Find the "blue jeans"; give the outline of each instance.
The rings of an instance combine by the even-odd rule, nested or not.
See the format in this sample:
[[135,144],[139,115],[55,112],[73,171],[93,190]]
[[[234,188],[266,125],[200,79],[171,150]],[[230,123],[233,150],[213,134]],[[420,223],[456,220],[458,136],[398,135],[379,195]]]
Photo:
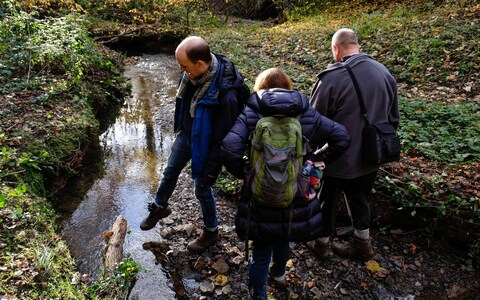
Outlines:
[[[180,174],[191,158],[191,148],[190,135],[185,133],[182,131],[177,136],[172,146],[171,153],[168,159],[167,165],[163,173],[163,176],[155,197],[155,203],[158,205],[168,205],[168,201],[174,191]],[[210,186],[201,186],[199,177],[194,180],[195,184],[195,197],[199,200],[204,224],[205,228],[214,228],[218,226],[215,198]]]
[[285,240],[277,241],[266,241],[254,240],[253,243],[252,261],[249,267],[249,285],[253,290],[252,299],[267,299],[267,284],[269,268],[269,265],[273,257],[272,276],[281,276],[285,274],[285,270],[286,264],[289,258],[290,252],[289,242]]

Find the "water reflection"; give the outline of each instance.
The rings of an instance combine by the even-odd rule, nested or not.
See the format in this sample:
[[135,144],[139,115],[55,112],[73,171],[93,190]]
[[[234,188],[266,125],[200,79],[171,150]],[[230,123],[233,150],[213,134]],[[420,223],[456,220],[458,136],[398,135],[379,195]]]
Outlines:
[[[161,239],[158,227],[146,232],[140,231],[139,224],[146,214],[146,206],[157,187],[173,141],[172,130],[175,88],[178,78],[178,68],[173,56],[161,55],[144,56],[134,65],[127,66],[124,75],[132,83],[132,96],[127,101],[115,122],[99,137],[104,155],[104,171],[85,194],[80,204],[63,223],[63,234],[68,243],[72,253],[78,262],[80,271],[94,274],[101,267],[102,253],[104,243],[102,234],[109,229],[119,214],[123,215],[127,221],[129,233],[126,238],[124,251],[147,270],[141,274],[131,295],[140,299],[173,299],[174,295],[160,267],[154,264],[154,258],[150,251],[143,250],[142,243]],[[63,203],[69,202],[68,196],[64,196]]]

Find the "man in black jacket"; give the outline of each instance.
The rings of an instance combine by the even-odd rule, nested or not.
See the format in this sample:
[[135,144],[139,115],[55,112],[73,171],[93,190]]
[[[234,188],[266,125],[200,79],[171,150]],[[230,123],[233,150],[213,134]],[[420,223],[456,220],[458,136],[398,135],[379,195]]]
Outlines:
[[363,97],[370,122],[375,123],[391,123],[396,129],[399,123],[399,113],[396,82],[385,66],[375,60],[370,56],[360,52],[357,35],[350,29],[342,28],[335,33],[332,38],[332,53],[336,62],[320,73],[312,91],[311,104],[317,111],[329,118],[345,126],[350,134],[352,139],[351,146],[338,160],[327,166],[324,172],[324,185],[321,197],[325,202],[323,207],[326,225],[323,237],[309,244],[319,258],[328,258],[330,254],[330,245],[329,238],[334,234],[338,197],[344,192],[351,210],[354,229],[354,238],[347,244],[334,244],[332,250],[340,256],[353,257],[363,260],[368,260],[374,256],[369,234],[370,212],[367,196],[373,187],[379,165],[367,165],[362,162],[362,130],[366,123],[361,111],[355,87],[344,65],[350,66],[358,82],[359,88]]
[[176,96],[176,104],[174,130],[177,135],[160,184],[155,197],[155,202],[149,204],[149,214],[142,222],[140,226],[141,230],[151,230],[159,220],[168,216],[172,212],[168,205],[168,200],[174,191],[180,173],[190,160],[195,187],[195,196],[199,200],[204,224],[203,231],[200,237],[189,243],[186,248],[191,252],[200,253],[217,241],[218,237],[218,222],[216,212],[215,198],[211,188],[221,170],[222,164],[220,154],[220,149],[222,141],[243,109],[246,98],[249,94],[249,89],[245,84],[241,74],[229,59],[222,55],[211,53],[209,46],[205,40],[196,36],[190,36],[183,40],[178,46],[175,53],[176,59],[182,72]]

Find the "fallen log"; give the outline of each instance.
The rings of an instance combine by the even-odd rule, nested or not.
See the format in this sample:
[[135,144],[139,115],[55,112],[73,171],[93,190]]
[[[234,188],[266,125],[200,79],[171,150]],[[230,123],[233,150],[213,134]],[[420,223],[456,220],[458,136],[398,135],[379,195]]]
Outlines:
[[103,233],[106,240],[106,246],[104,250],[104,256],[103,265],[105,270],[111,271],[115,269],[116,265],[122,261],[123,257],[123,247],[127,229],[127,220],[122,217],[124,216],[119,215],[113,225],[110,231]]

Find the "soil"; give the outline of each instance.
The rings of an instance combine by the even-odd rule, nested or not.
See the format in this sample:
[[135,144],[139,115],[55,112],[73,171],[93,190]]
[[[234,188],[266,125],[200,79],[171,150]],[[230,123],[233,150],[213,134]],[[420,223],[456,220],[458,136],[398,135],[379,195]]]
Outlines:
[[[291,258],[287,266],[287,277],[288,287],[284,289],[276,289],[269,284],[270,299],[480,299],[480,278],[478,270],[469,265],[468,254],[461,247],[456,247],[440,237],[426,236],[423,228],[412,229],[410,224],[408,233],[401,228],[384,229],[394,223],[372,224],[372,241],[376,254],[372,260],[367,262],[346,259],[335,256],[326,261],[319,260],[304,244],[293,244]],[[160,221],[162,239],[144,244],[144,249],[152,251],[155,255],[156,261],[164,270],[171,280],[178,299],[248,299],[248,263],[245,257],[245,243],[239,240],[234,231],[235,202],[219,196],[217,202],[221,238],[216,245],[200,255],[190,254],[186,248],[187,243],[200,234],[202,223],[200,217],[199,206],[193,194],[191,178],[184,172],[170,202],[173,212],[169,217]],[[349,230],[343,230],[346,236],[339,235],[334,240],[342,240],[348,237]],[[345,219],[343,213],[339,211],[339,222]],[[398,215],[390,214],[393,221]],[[349,227],[338,228],[337,233],[342,230]],[[388,222],[385,218],[381,222]]]

